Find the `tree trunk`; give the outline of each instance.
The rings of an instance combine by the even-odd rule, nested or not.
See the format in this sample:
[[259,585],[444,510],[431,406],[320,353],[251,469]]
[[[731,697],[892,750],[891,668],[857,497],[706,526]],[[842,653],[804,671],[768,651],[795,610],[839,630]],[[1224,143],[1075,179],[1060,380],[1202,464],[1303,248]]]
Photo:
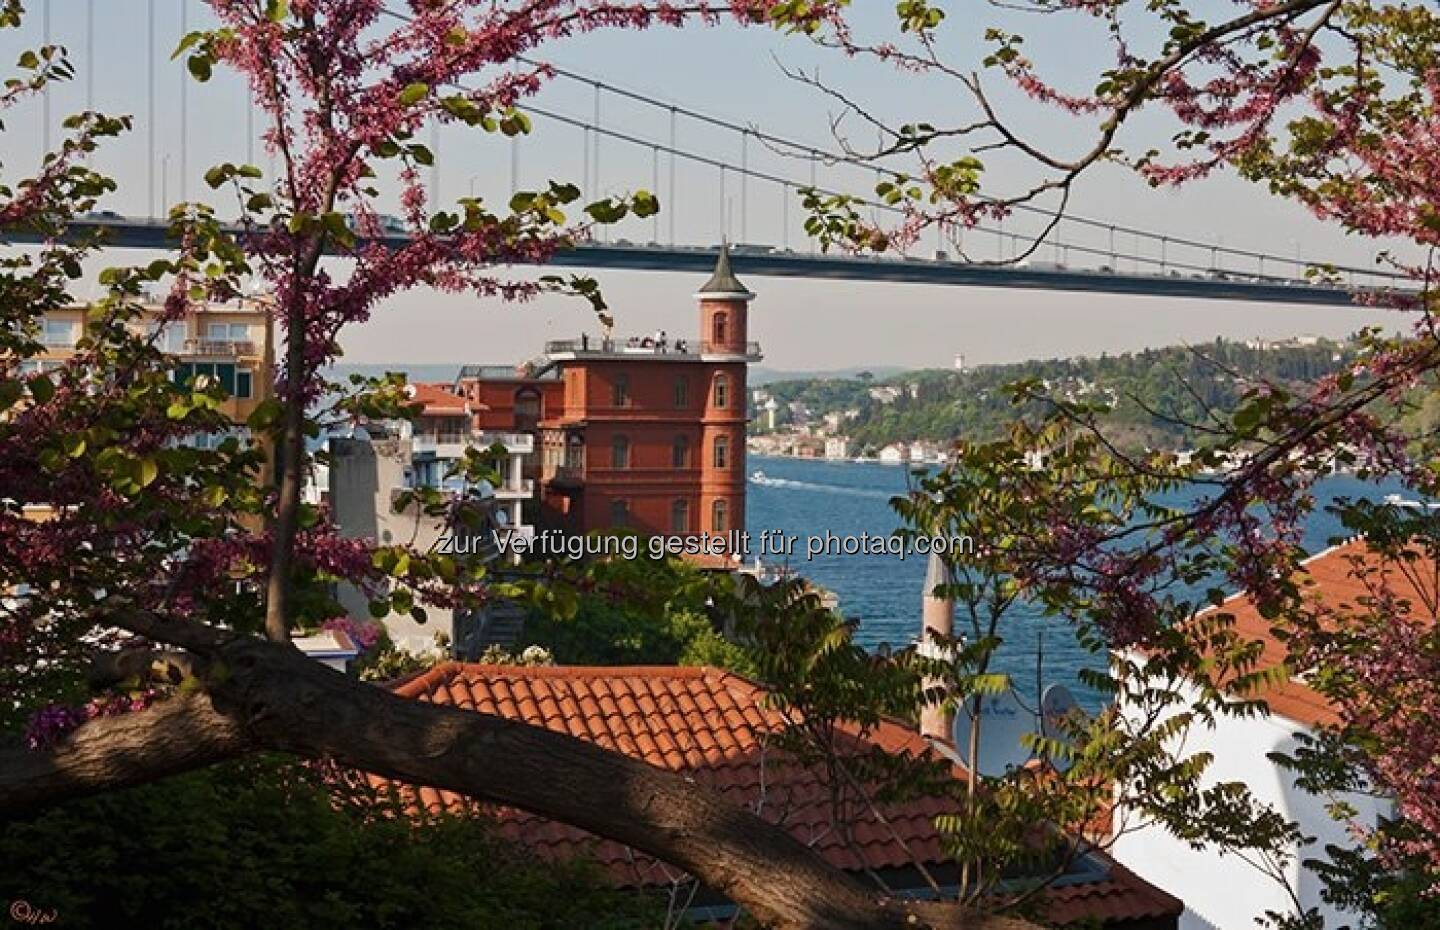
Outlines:
[[143,782],[254,749],[280,750],[308,758],[321,758],[397,780],[444,789],[529,811],[622,843],[682,868],[772,927],[841,930],[938,926],[1000,930],[1030,925],[941,906],[885,901],[780,829],[702,789],[686,778],[569,736],[486,714],[399,697],[382,688],[356,682],[307,658],[291,646],[247,638],[224,643],[210,658],[226,670],[211,686],[210,696],[178,696],[148,711],[87,724],[53,754],[0,753],[0,815],[14,816],[74,795]]

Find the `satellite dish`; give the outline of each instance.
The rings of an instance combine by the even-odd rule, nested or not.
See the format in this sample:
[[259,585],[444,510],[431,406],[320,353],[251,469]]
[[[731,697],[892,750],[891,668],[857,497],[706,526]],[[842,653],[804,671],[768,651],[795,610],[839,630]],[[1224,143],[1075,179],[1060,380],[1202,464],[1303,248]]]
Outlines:
[[956,748],[962,759],[968,760],[972,718],[977,700],[979,704],[979,736],[977,758],[973,762],[974,769],[984,776],[1001,776],[1011,769],[1021,767],[1032,758],[1032,752],[1021,740],[1026,735],[1037,731],[1034,714],[1023,707],[1012,689],[1001,693],[972,698],[962,703],[956,716],[953,734]]
[[[1041,732],[1047,738],[1062,741],[1066,739],[1066,729],[1064,721],[1078,717],[1084,718],[1085,712],[1068,688],[1059,684],[1051,684],[1044,689],[1041,699]],[[1050,759],[1051,764],[1058,770],[1063,772],[1070,766],[1069,758]]]

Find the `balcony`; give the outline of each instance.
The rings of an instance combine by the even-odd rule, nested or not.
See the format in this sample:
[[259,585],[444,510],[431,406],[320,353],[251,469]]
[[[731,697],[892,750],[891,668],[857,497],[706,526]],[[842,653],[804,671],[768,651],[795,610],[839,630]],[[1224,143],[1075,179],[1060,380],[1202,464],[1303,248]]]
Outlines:
[[579,487],[584,484],[585,469],[583,463],[558,466],[549,480],[552,484],[558,487]]
[[504,500],[528,500],[534,496],[534,480],[530,478],[523,478],[518,480],[512,479],[506,481],[494,489],[494,494],[496,498]]
[[663,347],[656,345],[649,337],[620,340],[606,340],[586,338],[548,341],[545,345],[545,353],[551,361],[587,358],[640,358],[650,360],[679,362],[716,359],[758,361],[763,357],[759,342],[747,342],[742,355],[731,348],[717,346],[707,342],[696,343],[686,339],[670,341]]
[[534,450],[534,437],[532,433],[493,431],[485,431],[474,435],[473,444],[480,448],[487,448],[497,443],[503,445],[508,453],[515,454],[532,454]]
[[471,443],[461,434],[455,434],[417,434],[412,437],[412,452],[416,455],[427,455],[437,459],[449,460],[463,458],[466,449]]
[[254,341],[243,340],[214,339],[185,339],[183,346],[183,355],[222,357],[253,356],[260,354]]

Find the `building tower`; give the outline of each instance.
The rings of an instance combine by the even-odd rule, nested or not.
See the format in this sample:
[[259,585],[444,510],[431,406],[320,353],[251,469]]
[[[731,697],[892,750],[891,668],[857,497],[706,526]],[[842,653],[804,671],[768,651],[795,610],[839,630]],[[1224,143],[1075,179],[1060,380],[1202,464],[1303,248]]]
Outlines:
[[696,293],[700,314],[700,350],[708,382],[702,425],[701,530],[716,537],[745,528],[745,447],[748,399],[747,364],[749,355],[748,332],[748,305],[755,296],[737,279],[731,268],[728,243],[721,248],[712,277]]
[[[938,634],[947,639],[953,636],[954,612],[954,601],[948,594],[937,596],[935,588],[955,583],[953,574],[940,556],[932,552],[930,556],[922,592],[922,625],[920,649],[923,656],[937,657],[943,654],[943,648],[931,634]],[[947,740],[952,740],[953,714],[938,703],[924,702],[920,711],[920,732],[923,737]],[[927,691],[942,684],[934,679],[928,679],[922,684]]]

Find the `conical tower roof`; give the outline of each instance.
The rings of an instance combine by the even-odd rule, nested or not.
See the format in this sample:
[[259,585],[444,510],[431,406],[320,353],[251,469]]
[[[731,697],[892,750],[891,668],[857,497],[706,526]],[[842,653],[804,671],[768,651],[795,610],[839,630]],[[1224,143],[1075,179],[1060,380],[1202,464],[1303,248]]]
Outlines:
[[722,297],[752,299],[755,295],[746,288],[734,274],[731,267],[728,242],[722,244],[712,276],[697,292],[697,297]]

